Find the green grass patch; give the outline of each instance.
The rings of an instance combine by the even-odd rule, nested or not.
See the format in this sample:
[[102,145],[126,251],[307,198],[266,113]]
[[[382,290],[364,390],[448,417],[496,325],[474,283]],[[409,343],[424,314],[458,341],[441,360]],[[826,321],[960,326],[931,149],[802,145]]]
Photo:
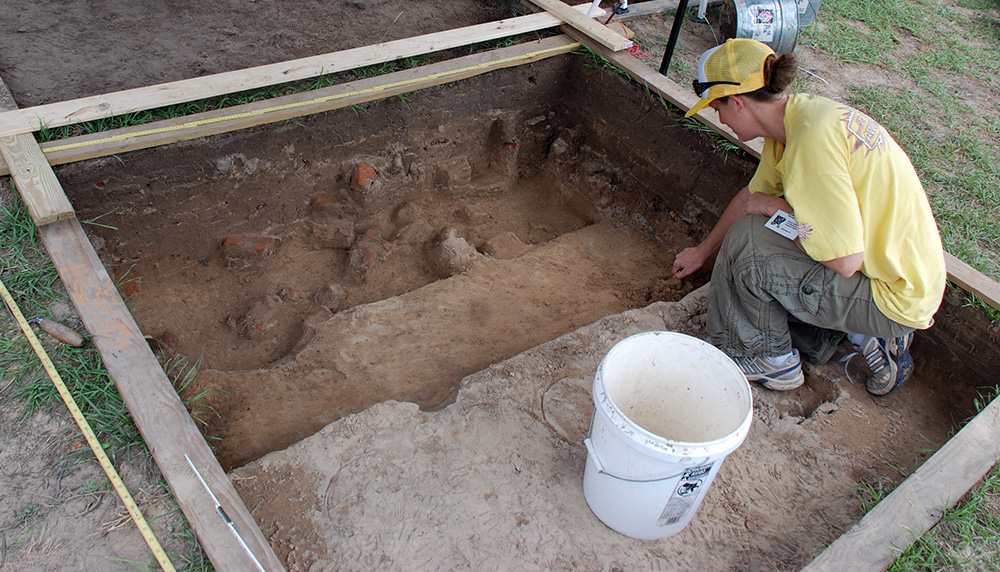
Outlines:
[[[117,464],[136,454],[148,458],[148,450],[102,362],[98,351],[88,343],[78,349],[60,343],[37,329],[36,335],[52,361],[57,372],[110,458]],[[57,302],[68,304],[68,298],[61,288],[58,275],[39,244],[38,233],[25,207],[17,200],[8,180],[0,182],[0,260],[3,266],[0,277],[26,319],[37,316],[52,318],[52,306]],[[5,304],[2,313],[7,317],[0,322],[0,400],[21,403],[24,418],[40,411],[50,412],[55,416],[67,415],[66,406]],[[169,524],[169,530],[183,541],[187,548],[180,554],[171,554],[171,559],[180,570],[209,572],[213,569],[177,508],[175,521]],[[180,392],[192,381],[199,364],[188,364],[183,360],[174,360],[167,374]],[[215,412],[199,403],[204,394],[189,397],[184,403],[195,412],[194,418]],[[64,457],[63,462],[69,464],[95,461],[88,447]],[[32,519],[38,507],[28,505],[13,516],[22,521]],[[94,492],[102,486],[98,481],[87,481],[81,489],[81,493]],[[6,547],[19,548],[17,538]],[[144,563],[135,563],[137,567],[145,567]]]
[[[55,366],[56,371],[113,460],[136,449],[145,450],[145,446],[96,349],[89,345],[77,348],[56,342],[40,331],[36,334]],[[64,296],[58,289],[58,275],[39,247],[35,227],[24,205],[10,201],[0,209],[4,220],[0,226],[0,254],[9,264],[2,275],[4,283],[26,318],[38,316],[52,318],[51,303]],[[0,364],[12,363],[29,364],[7,391],[24,402],[23,412],[26,417],[37,411],[65,407],[55,386],[41,366],[37,357],[13,320],[8,320],[4,327],[9,333],[8,343],[0,347]]]
[[[847,102],[868,113],[882,124],[908,153],[923,182],[948,251],[994,279],[1000,279],[1000,140],[1000,10],[996,0],[880,0],[862,3],[855,0],[824,0],[815,24],[802,31],[799,41],[858,71],[858,84],[850,87]],[[896,572],[935,570],[1000,570],[1000,468],[996,468],[937,526],[900,555],[889,570]],[[882,481],[859,485],[859,501],[866,511],[889,493],[892,484]],[[1000,313],[969,294],[967,303],[988,313],[993,320],[1000,319]],[[866,70],[884,68],[894,80],[874,83]],[[979,410],[998,393],[993,387],[975,403]]]
[[932,2],[905,0],[859,1],[853,0],[824,0],[814,24],[802,30],[800,41],[824,52],[843,62],[881,65],[901,41],[903,35],[920,35],[928,29],[924,12]]
[[957,570],[1000,570],[1000,468],[998,464],[987,476],[985,480],[968,494],[960,505],[946,513],[939,524],[922,536],[896,559],[890,568],[889,572],[903,572]]

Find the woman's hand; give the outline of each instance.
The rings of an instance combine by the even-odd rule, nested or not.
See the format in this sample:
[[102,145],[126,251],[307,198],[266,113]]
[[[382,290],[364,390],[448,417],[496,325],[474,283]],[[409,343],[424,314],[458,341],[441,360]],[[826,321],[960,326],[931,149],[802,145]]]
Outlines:
[[702,251],[702,245],[698,245],[700,246],[687,248],[678,253],[674,260],[672,269],[674,278],[682,279],[698,271],[704,264],[708,257]]

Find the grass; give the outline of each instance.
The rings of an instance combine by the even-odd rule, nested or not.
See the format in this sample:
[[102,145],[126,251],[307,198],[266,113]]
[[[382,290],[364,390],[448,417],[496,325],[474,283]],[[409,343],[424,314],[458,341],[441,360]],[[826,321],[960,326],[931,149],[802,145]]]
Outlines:
[[[889,568],[889,572],[946,571],[973,570],[977,571],[1000,570],[1000,484],[1000,466],[996,466],[981,483],[971,490],[957,507],[946,512],[937,526],[915,540],[911,546],[900,554]],[[893,488],[892,483],[886,480],[881,480],[874,483],[862,483],[857,488],[859,501],[866,512],[890,494]]]
[[[54,364],[55,368],[111,459],[117,465],[136,456],[148,458],[149,452],[103,364],[98,351],[89,344],[76,348],[58,343],[44,334],[39,334],[39,339]],[[68,303],[68,297],[60,286],[58,275],[40,246],[36,229],[25,207],[16,199],[8,181],[0,182],[0,277],[26,318],[37,316],[53,318],[52,307],[55,302]],[[67,415],[67,411],[54,385],[41,366],[30,345],[4,305],[3,313],[8,317],[0,326],[0,400],[22,402],[22,415],[25,419],[37,411],[45,411],[55,415]],[[190,571],[207,571],[212,569],[182,516],[169,524],[169,530],[183,541],[187,549],[170,557],[176,563],[188,563],[179,569]],[[170,366],[170,377],[179,391],[189,384],[199,364],[188,364],[182,360],[175,360]],[[63,458],[65,465],[95,461],[89,449],[85,447]],[[13,515],[23,524],[39,515],[38,505],[30,505]],[[200,394],[184,402],[198,414],[211,413],[210,409],[199,406]],[[82,492],[94,492],[107,484],[106,479],[85,482]],[[27,550],[32,544],[10,543],[9,548]]]
[[[99,352],[91,346],[77,348],[53,342],[42,334],[41,340],[54,364],[56,371],[72,394],[82,412],[113,458],[129,454],[136,447],[144,450],[144,444],[100,358]],[[0,229],[0,255],[8,264],[3,273],[3,282],[27,318],[38,316],[53,318],[50,306],[51,301],[63,297],[57,289],[58,275],[38,246],[37,232],[25,207],[13,207],[9,201],[1,210],[4,216]],[[9,333],[5,338],[0,364],[9,363],[30,364],[9,390],[24,403],[23,414],[28,416],[40,409],[50,410],[55,407],[62,407],[62,401],[54,385],[40,365],[31,347],[11,321],[7,321]]]

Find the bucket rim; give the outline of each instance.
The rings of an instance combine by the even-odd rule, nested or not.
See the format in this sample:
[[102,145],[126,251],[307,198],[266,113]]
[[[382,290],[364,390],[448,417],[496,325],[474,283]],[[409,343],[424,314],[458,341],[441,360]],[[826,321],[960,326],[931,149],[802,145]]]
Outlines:
[[[606,412],[611,422],[623,429],[631,441],[641,445],[646,449],[650,448],[673,457],[711,457],[728,454],[740,446],[746,438],[753,420],[753,400],[750,385],[745,375],[731,358],[713,345],[699,338],[679,332],[655,330],[633,334],[616,342],[601,361],[596,372],[593,387],[593,399],[596,406]],[[639,425],[622,412],[604,387],[601,374],[607,361],[623,344],[647,336],[673,338],[705,348],[724,357],[723,363],[742,380],[741,387],[745,388],[741,397],[747,412],[742,422],[731,432],[714,440],[694,442],[675,440],[653,433]]]

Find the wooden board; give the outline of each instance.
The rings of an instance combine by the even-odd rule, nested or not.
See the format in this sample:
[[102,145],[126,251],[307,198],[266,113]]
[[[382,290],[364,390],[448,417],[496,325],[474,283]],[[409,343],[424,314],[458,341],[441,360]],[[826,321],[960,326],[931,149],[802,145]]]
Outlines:
[[597,22],[593,19],[572,8],[560,0],[530,0],[530,1],[575,29],[581,32],[601,45],[615,52],[623,50],[632,46],[633,42],[620,34]]
[[955,506],[974,484],[980,481],[996,462],[1000,453],[1000,399],[998,397],[891,493],[863,517],[861,521],[834,542],[806,567],[802,572],[882,572],[890,566],[896,557],[926,531],[939,521],[945,511]]
[[[44,126],[49,128],[99,119],[242,91],[261,88],[435,52],[471,44],[557,26],[563,21],[547,13],[540,13],[410,38],[246,69],[195,78],[0,113],[0,136],[38,131]],[[589,3],[572,8],[578,15],[589,8]]]
[[[614,19],[618,21],[625,21],[676,10],[679,4],[678,0],[652,0],[643,2],[629,2],[629,12],[622,14],[616,14]],[[709,0],[707,6],[721,5],[724,0]]]
[[945,254],[948,278],[958,286],[973,294],[981,300],[996,309],[1000,311],[1000,284],[981,273],[971,266],[948,253]]
[[76,218],[51,223],[39,229],[43,244],[58,272],[81,318],[164,477],[216,570],[237,572],[256,571],[257,567],[219,513],[210,495],[191,468],[185,456],[189,457],[217,498],[249,549],[267,571],[284,570],[191,418],[132,317]]
[[[46,143],[41,146],[50,164],[55,165],[168,144],[332,110],[459,80],[503,68],[529,63],[575,50],[581,45],[564,35],[473,55],[313,91],[132,127],[92,134]],[[0,175],[6,173],[0,163]]]
[[0,137],[0,154],[9,167],[14,183],[36,226],[42,226],[56,221],[74,217],[75,213],[59,182],[32,134],[18,134]]
[[[31,134],[19,134],[14,136],[0,137],[0,155],[3,159],[2,165],[6,170],[1,174],[11,174],[16,187],[27,207],[30,215],[37,226],[75,216],[73,208],[42,151]],[[0,111],[16,110],[18,106],[4,82],[0,78]]]

